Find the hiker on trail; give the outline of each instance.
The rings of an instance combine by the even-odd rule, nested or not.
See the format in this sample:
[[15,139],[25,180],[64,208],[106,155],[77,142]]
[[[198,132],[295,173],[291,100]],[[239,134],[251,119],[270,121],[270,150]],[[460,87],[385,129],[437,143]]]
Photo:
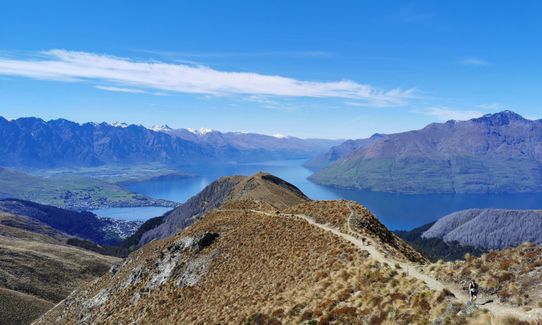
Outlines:
[[478,292],[478,285],[475,281],[474,279],[470,282],[469,286],[470,298],[472,302],[475,302],[477,298]]

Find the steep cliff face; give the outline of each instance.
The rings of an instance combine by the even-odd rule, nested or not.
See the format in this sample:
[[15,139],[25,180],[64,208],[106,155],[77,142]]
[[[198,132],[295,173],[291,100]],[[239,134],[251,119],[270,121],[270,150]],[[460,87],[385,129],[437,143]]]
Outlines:
[[468,121],[451,121],[431,124],[420,130],[389,135],[357,150],[311,176],[311,180],[321,184],[341,187],[390,192],[423,193],[477,193],[500,192],[533,192],[542,191],[542,121],[528,120],[508,110]]
[[441,218],[422,234],[422,238],[438,238],[442,239],[446,242],[454,242],[486,250],[493,249],[500,249],[518,246],[525,242],[529,242],[537,244],[542,244],[542,211],[536,210],[516,210],[494,209],[472,209],[470,210],[460,211]]
[[253,199],[269,203],[275,207],[280,209],[309,200],[302,192],[293,185],[275,176],[265,173],[259,173],[249,177],[245,176],[235,176],[223,177],[206,187],[203,191],[191,198],[186,202],[165,216],[162,224],[157,227],[146,232],[141,237],[140,244],[144,244],[154,239],[160,239],[171,235],[191,224],[205,213],[220,206],[229,200]]

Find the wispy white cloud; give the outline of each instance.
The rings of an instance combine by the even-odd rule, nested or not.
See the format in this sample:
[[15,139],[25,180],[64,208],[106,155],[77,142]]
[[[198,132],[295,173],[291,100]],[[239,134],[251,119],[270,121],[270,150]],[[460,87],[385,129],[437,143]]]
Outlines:
[[145,91],[140,89],[128,88],[117,87],[109,86],[105,86],[97,85],[99,86],[95,86],[94,88],[106,91],[116,92],[133,93],[148,93]]
[[486,66],[490,64],[487,60],[481,58],[475,57],[469,57],[460,61],[460,63],[464,65],[479,66]]
[[457,120],[467,120],[479,117],[485,114],[481,111],[473,110],[462,110],[454,109],[447,107],[440,106],[438,107],[432,107],[424,110],[418,111],[424,114],[435,117],[440,121]]
[[292,109],[299,108],[299,105],[295,105],[290,102],[287,102],[283,100],[280,101],[275,99],[270,98],[267,96],[250,95],[242,99],[245,101],[253,102],[258,104],[259,106],[270,109],[284,110],[288,110]]
[[38,79],[62,81],[102,81],[123,88],[141,88],[169,92],[217,95],[255,95],[293,97],[338,98],[390,106],[404,104],[412,97],[414,89],[394,89],[386,90],[348,80],[332,81],[307,81],[275,75],[267,75],[250,72],[233,72],[216,70],[209,67],[167,63],[152,61],[137,61],[126,58],[83,52],[78,52],[63,50],[49,50],[33,58],[17,59],[0,57],[0,75],[6,75]]

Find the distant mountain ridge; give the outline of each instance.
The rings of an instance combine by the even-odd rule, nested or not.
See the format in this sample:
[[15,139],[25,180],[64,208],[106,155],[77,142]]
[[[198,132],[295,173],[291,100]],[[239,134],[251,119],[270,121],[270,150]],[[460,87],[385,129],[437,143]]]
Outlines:
[[368,146],[378,140],[386,137],[386,135],[377,133],[366,139],[348,140],[338,145],[331,148],[325,153],[319,155],[307,161],[304,166],[308,168],[317,170],[326,167],[334,162],[338,160],[346,157],[352,153],[360,149]]
[[[33,117],[10,120],[0,117],[0,166],[18,166],[43,168],[69,166],[96,166],[106,164],[119,164],[157,162],[171,164],[191,164],[205,162],[230,161],[234,162],[306,158],[326,150],[339,142],[331,140],[306,140],[294,138],[279,139],[271,136],[257,135],[245,135],[234,133],[222,133],[214,131],[203,134],[196,134],[185,129],[173,130],[162,128],[150,129],[140,125],[128,125],[124,123],[117,123],[113,125],[106,123],[88,123],[80,124],[63,119],[47,121]],[[250,140],[256,137],[260,140]]]
[[232,148],[241,153],[247,153],[265,158],[264,154],[275,156],[274,159],[280,159],[281,157],[296,158],[308,158],[324,152],[334,145],[340,144],[343,140],[313,139],[303,139],[289,136],[267,135],[254,133],[238,132],[222,132],[206,128],[194,129],[173,129],[166,125],[158,127],[151,127],[152,129],[189,141],[203,145],[207,145],[217,149],[220,156],[223,155]]
[[496,209],[471,209],[453,213],[438,220],[420,236],[427,239],[439,238],[447,242],[458,242],[459,244],[466,245],[486,250],[493,249],[501,249],[518,246],[526,242],[530,242],[536,244],[542,244],[542,210],[518,210]]
[[163,133],[149,130],[141,126],[130,125],[116,127],[106,123],[97,124],[93,123],[80,124],[62,119],[47,121],[37,118],[21,118],[10,121],[0,117],[0,164],[7,166],[47,167],[68,166],[95,166],[110,163],[132,163],[154,161],[169,163],[180,163],[195,162],[213,154],[208,149],[193,143],[169,136]]
[[445,123],[433,123],[420,130],[387,135],[364,147],[356,149],[335,162],[312,175],[310,179],[320,184],[339,187],[388,192],[417,193],[483,193],[506,192],[542,192],[542,120],[528,120],[510,110],[465,121],[449,121]]

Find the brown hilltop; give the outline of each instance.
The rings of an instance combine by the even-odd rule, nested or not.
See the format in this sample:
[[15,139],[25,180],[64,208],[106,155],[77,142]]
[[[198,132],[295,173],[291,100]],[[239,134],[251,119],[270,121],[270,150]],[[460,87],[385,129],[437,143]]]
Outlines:
[[285,210],[286,213],[302,214],[307,216],[322,224],[328,224],[346,233],[350,233],[356,237],[374,241],[379,250],[385,254],[389,255],[398,260],[420,263],[425,263],[429,261],[421,254],[410,246],[388,229],[366,208],[353,201],[311,201],[294,206]]
[[[386,229],[368,210],[352,201],[310,201],[296,188],[271,175],[260,173],[250,177],[226,177],[204,190],[216,195],[218,187],[227,188],[218,208],[206,213],[185,229],[173,236],[151,242],[131,254],[124,263],[96,281],[75,291],[70,297],[39,320],[38,324],[61,323],[66,324],[89,323],[222,324],[294,324],[312,320],[324,323],[380,323],[387,319],[392,323],[427,323],[443,312],[449,303],[445,293],[432,290],[422,281],[407,275],[402,265],[424,263],[425,259]],[[366,250],[325,228],[347,233],[352,238],[364,238]],[[372,250],[378,250],[378,256],[389,256],[390,260],[401,261],[401,265],[380,261],[372,255]]]
[[273,176],[261,173],[250,177],[228,177],[213,183],[196,197],[214,199],[215,208],[203,213],[186,228],[172,236],[150,242],[133,253],[121,264],[97,280],[79,288],[66,299],[39,319],[36,324],[427,324],[456,324],[502,322],[513,323],[508,313],[523,319],[532,320],[538,310],[527,312],[497,303],[482,307],[465,304],[469,300],[465,293],[430,276],[423,269],[435,270],[423,257],[394,235],[365,208],[352,201],[310,201],[296,188]]
[[265,202],[278,209],[282,209],[291,206],[310,200],[295,186],[277,177],[267,173],[260,172],[251,176],[232,176],[222,177],[208,186],[202,191],[168,214],[161,225],[144,233],[141,238],[140,245],[155,239],[165,238],[188,226],[200,217],[205,213],[220,206],[228,201],[236,200],[251,199]]

